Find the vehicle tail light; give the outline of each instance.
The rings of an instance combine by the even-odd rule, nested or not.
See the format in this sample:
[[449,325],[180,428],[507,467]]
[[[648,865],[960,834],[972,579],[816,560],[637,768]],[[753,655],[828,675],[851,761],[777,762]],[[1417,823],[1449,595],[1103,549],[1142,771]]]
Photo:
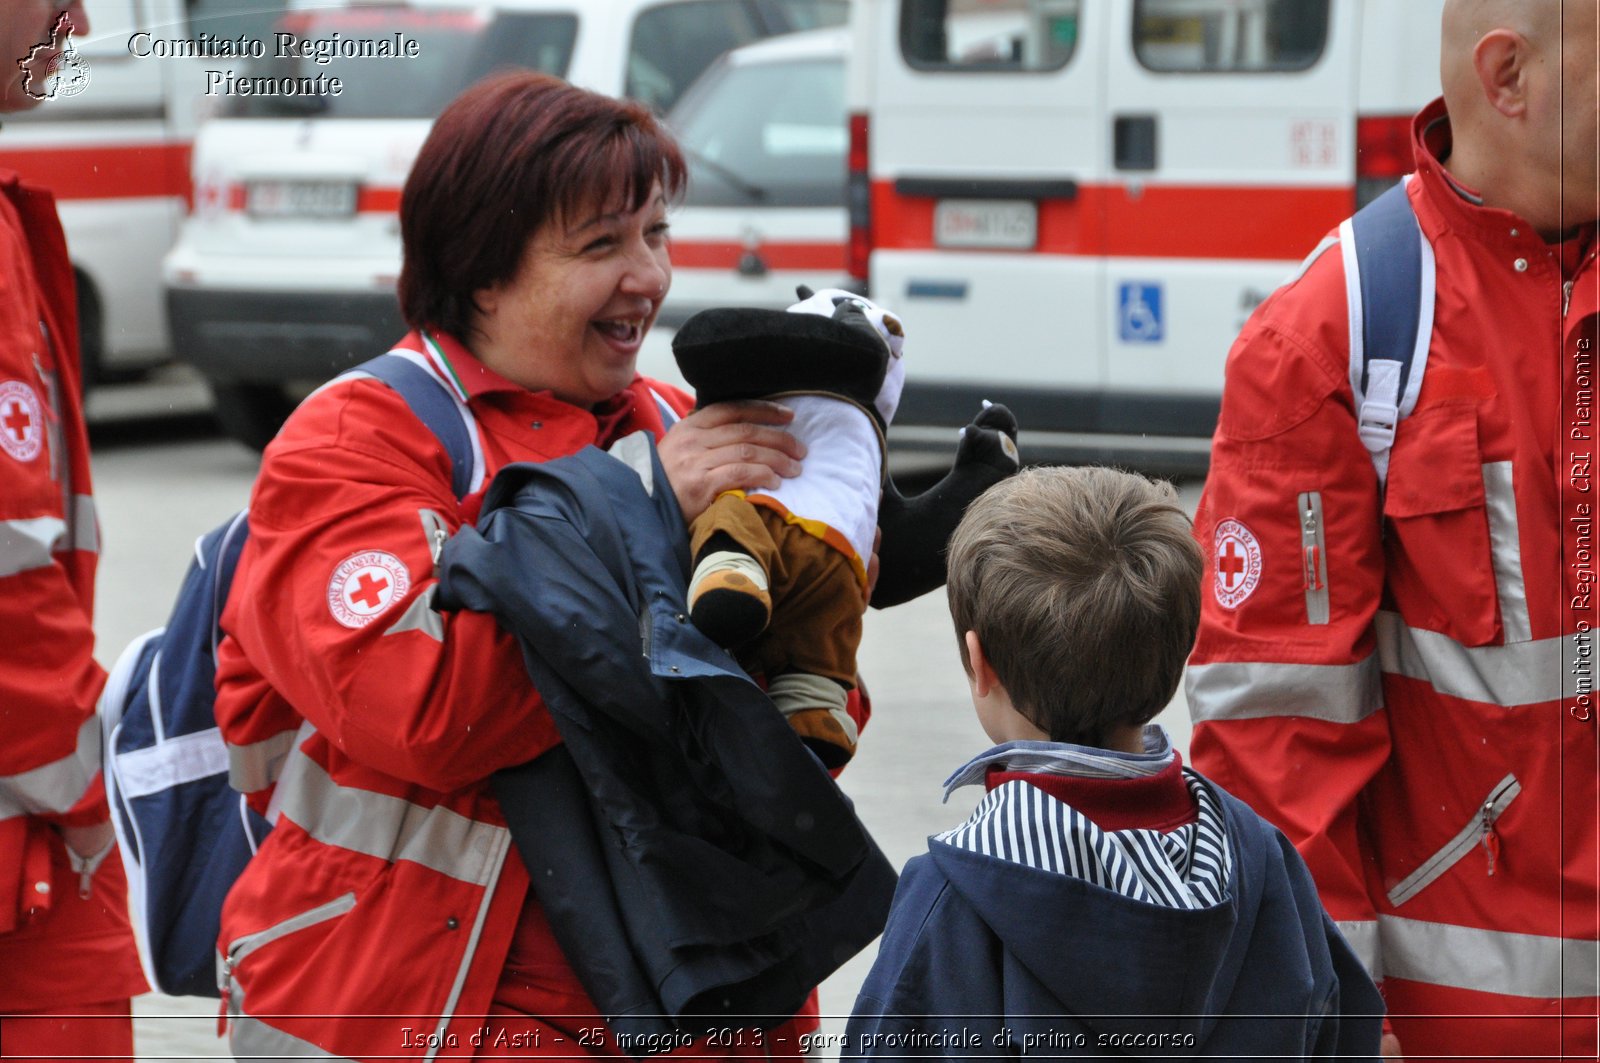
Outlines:
[[866,113],[852,113],[848,120],[849,139],[846,188],[849,228],[847,258],[848,273],[859,285],[863,294],[868,293],[871,234],[870,181],[868,139],[868,119]]
[[1358,118],[1356,132],[1356,205],[1358,209],[1391,187],[1414,168],[1411,140],[1411,120],[1409,116],[1366,116]]

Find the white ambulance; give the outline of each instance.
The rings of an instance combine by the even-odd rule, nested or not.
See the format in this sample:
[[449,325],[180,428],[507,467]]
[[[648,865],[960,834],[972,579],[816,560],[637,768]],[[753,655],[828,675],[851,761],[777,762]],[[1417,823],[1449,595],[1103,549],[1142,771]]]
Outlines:
[[[1018,413],[1031,452],[1142,461],[1155,466],[1202,469],[1218,408],[1224,355],[1247,316],[1338,221],[1410,169],[1409,117],[1438,92],[1440,0],[855,0],[850,78],[850,269],[876,299],[904,313],[915,348],[895,437],[902,448],[924,439],[915,426],[962,424],[983,398],[1007,402]],[[948,445],[948,431],[940,427],[927,442]]]
[[203,60],[151,45],[208,34],[225,37],[254,33],[282,9],[282,0],[259,0],[243,6],[235,0],[90,0],[85,6],[90,23],[88,34],[74,34],[69,41],[81,79],[70,85],[48,85],[51,96],[31,111],[6,116],[0,134],[0,165],[54,191],[78,282],[80,326],[86,380],[104,378],[166,360],[169,347],[160,280],[160,260],[174,240],[190,196],[189,153],[203,87]]

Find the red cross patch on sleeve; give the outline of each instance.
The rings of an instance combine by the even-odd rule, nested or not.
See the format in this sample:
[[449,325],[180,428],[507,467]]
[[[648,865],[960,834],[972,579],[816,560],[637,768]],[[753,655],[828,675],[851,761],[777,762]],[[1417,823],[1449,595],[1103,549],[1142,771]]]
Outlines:
[[24,382],[13,380],[0,383],[0,447],[16,461],[31,462],[42,452],[44,444],[45,418],[43,407],[35,390]]
[[385,551],[369,550],[354,554],[344,560],[334,570],[327,590],[327,600],[331,615],[341,625],[354,629],[362,628],[377,618],[408,592],[410,583],[408,567],[397,557]]
[[1254,534],[1242,523],[1233,519],[1220,521],[1216,527],[1213,563],[1214,593],[1219,604],[1228,609],[1235,609],[1251,595],[1259,583],[1263,564],[1260,544]]

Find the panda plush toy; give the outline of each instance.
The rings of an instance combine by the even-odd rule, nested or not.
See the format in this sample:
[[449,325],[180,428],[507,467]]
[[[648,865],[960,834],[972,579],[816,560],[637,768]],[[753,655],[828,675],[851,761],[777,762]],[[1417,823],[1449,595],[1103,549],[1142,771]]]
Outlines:
[[800,475],[773,487],[723,493],[691,526],[692,573],[688,593],[691,619],[704,633],[736,653],[747,671],[766,676],[769,695],[801,738],[830,769],[843,765],[854,753],[858,728],[844,706],[856,680],[856,659],[868,589],[868,564],[878,530],[879,577],[871,599],[876,607],[898,604],[943,585],[943,551],[968,502],[1019,468],[1015,419],[1005,407],[988,404],[962,432],[953,468],[936,486],[912,498],[903,498],[887,474],[885,432],[896,411],[904,379],[904,328],[896,315],[860,296],[837,289],[799,289],[800,302],[783,311],[719,307],[692,316],[676,333],[672,346],[680,371],[696,392],[698,405],[757,398],[779,402],[795,411],[788,428],[807,448]]

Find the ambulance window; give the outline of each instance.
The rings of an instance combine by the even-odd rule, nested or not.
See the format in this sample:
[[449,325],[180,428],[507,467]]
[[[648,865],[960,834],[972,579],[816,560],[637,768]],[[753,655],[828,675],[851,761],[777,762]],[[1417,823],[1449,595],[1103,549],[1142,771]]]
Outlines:
[[900,46],[907,63],[915,69],[977,71],[1048,71],[1062,68],[1073,57],[1080,32],[1080,0],[905,0],[901,7]]
[[1156,72],[1195,73],[1247,73],[1294,71],[1309,68],[1321,57],[1328,36],[1329,0],[1135,0],[1133,37],[1135,54],[1145,67]]

